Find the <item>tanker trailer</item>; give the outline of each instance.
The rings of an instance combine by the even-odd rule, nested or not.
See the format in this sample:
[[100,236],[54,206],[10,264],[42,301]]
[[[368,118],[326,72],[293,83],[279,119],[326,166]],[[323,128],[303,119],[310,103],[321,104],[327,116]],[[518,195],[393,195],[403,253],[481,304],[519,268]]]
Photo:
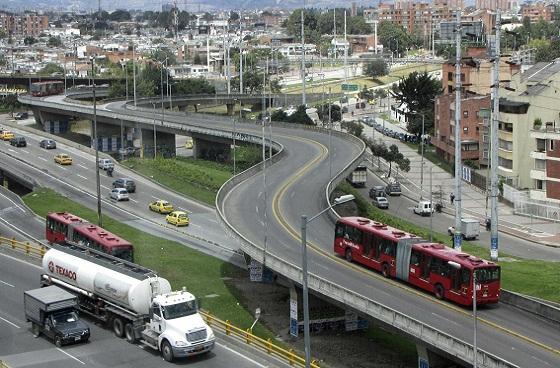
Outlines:
[[215,342],[214,333],[198,312],[198,304],[196,298],[184,288],[180,291],[171,291],[170,283],[166,279],[159,277],[152,271],[135,264],[98,252],[56,245],[44,254],[42,264],[44,273],[41,278],[42,285],[57,285],[78,296],[78,309],[103,322],[112,329],[117,337],[125,337],[128,342],[133,343],[140,342],[161,352],[165,361],[171,361],[175,358],[191,356],[208,352],[213,349]]

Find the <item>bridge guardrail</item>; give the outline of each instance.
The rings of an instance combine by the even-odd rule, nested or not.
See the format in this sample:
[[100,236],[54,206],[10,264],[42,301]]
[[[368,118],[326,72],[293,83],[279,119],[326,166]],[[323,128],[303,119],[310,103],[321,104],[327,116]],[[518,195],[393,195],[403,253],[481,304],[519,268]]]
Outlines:
[[[305,367],[305,359],[294,352],[294,349],[287,350],[274,344],[270,338],[266,340],[253,334],[250,328],[244,330],[231,324],[229,320],[224,321],[217,318],[210,313],[205,311],[199,311],[209,326],[220,329],[227,335],[240,341],[242,341],[248,345],[252,345],[269,354],[280,358],[290,364],[300,367]],[[311,363],[311,368],[319,368],[319,363],[315,359]]]
[[39,256],[41,259],[47,250],[47,247],[43,245],[38,245],[28,242],[21,242],[16,240],[15,237],[11,238],[0,236],[0,246],[4,245],[9,247],[14,250],[20,250],[24,251],[28,255]]
[[[358,311],[388,324],[414,338],[420,339],[436,348],[449,353],[466,362],[473,362],[474,350],[472,345],[382,304],[343,287],[312,273],[308,273],[308,287],[313,290],[334,300],[344,304]],[[220,189],[216,198],[216,206],[218,213],[218,218],[228,234],[234,237],[249,256],[273,270],[294,281],[302,283],[302,273],[301,268],[271,253],[267,253],[265,263],[264,249],[243,236],[227,220],[223,212],[223,202],[229,191],[259,170],[255,166],[228,180]],[[477,361],[482,366],[490,368],[519,368],[518,366],[504,359],[478,348]],[[333,188],[333,184],[344,179],[349,170],[353,169],[352,165],[363,156],[365,151],[331,181],[331,191]],[[327,189],[327,199],[329,194]]]

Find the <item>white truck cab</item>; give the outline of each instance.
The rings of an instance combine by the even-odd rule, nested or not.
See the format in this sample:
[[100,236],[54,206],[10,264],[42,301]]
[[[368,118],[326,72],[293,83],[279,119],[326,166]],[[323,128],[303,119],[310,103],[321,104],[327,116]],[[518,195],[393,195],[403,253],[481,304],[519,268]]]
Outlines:
[[215,342],[215,337],[213,331],[205,322],[198,312],[197,301],[193,294],[184,290],[155,296],[150,309],[150,317],[149,326],[141,332],[142,338],[147,345],[155,345],[161,351],[165,361],[171,361],[175,358],[185,357],[204,353],[213,349]]

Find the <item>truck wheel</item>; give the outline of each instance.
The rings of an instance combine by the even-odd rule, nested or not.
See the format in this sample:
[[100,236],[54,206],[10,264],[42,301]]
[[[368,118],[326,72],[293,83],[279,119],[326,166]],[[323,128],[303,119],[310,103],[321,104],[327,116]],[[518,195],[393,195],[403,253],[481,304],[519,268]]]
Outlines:
[[113,331],[116,337],[122,338],[124,334],[124,324],[121,318],[117,317],[116,316],[113,320]]
[[32,322],[32,333],[35,338],[36,338],[40,336],[40,329],[38,325],[36,323]]
[[174,358],[172,348],[168,341],[164,341],[162,344],[162,348],[161,349],[164,360],[165,360],[168,362],[172,362]]
[[136,340],[134,329],[131,323],[127,323],[124,328],[125,336],[126,340],[130,343],[133,344],[137,341]]
[[54,341],[55,345],[59,348],[62,347],[62,338],[60,336],[56,336],[54,339]]
[[345,252],[345,258],[348,262],[352,262],[352,253],[350,248],[347,248]]

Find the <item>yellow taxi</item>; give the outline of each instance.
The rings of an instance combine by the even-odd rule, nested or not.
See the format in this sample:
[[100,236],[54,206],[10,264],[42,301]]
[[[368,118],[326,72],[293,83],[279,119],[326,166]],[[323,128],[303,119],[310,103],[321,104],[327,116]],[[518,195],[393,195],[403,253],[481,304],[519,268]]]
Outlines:
[[10,131],[6,130],[0,130],[0,139],[5,140],[3,141],[8,141],[14,138],[14,133]]
[[174,211],[172,212],[166,216],[166,219],[167,223],[177,226],[188,226],[189,224],[189,218],[187,213],[183,211]]
[[62,153],[54,156],[54,160],[56,164],[57,163],[61,165],[71,165],[72,163],[72,158],[68,154]]
[[149,209],[153,211],[161,213],[161,214],[170,213],[174,210],[173,205],[167,201],[163,200],[158,200],[149,204]]

